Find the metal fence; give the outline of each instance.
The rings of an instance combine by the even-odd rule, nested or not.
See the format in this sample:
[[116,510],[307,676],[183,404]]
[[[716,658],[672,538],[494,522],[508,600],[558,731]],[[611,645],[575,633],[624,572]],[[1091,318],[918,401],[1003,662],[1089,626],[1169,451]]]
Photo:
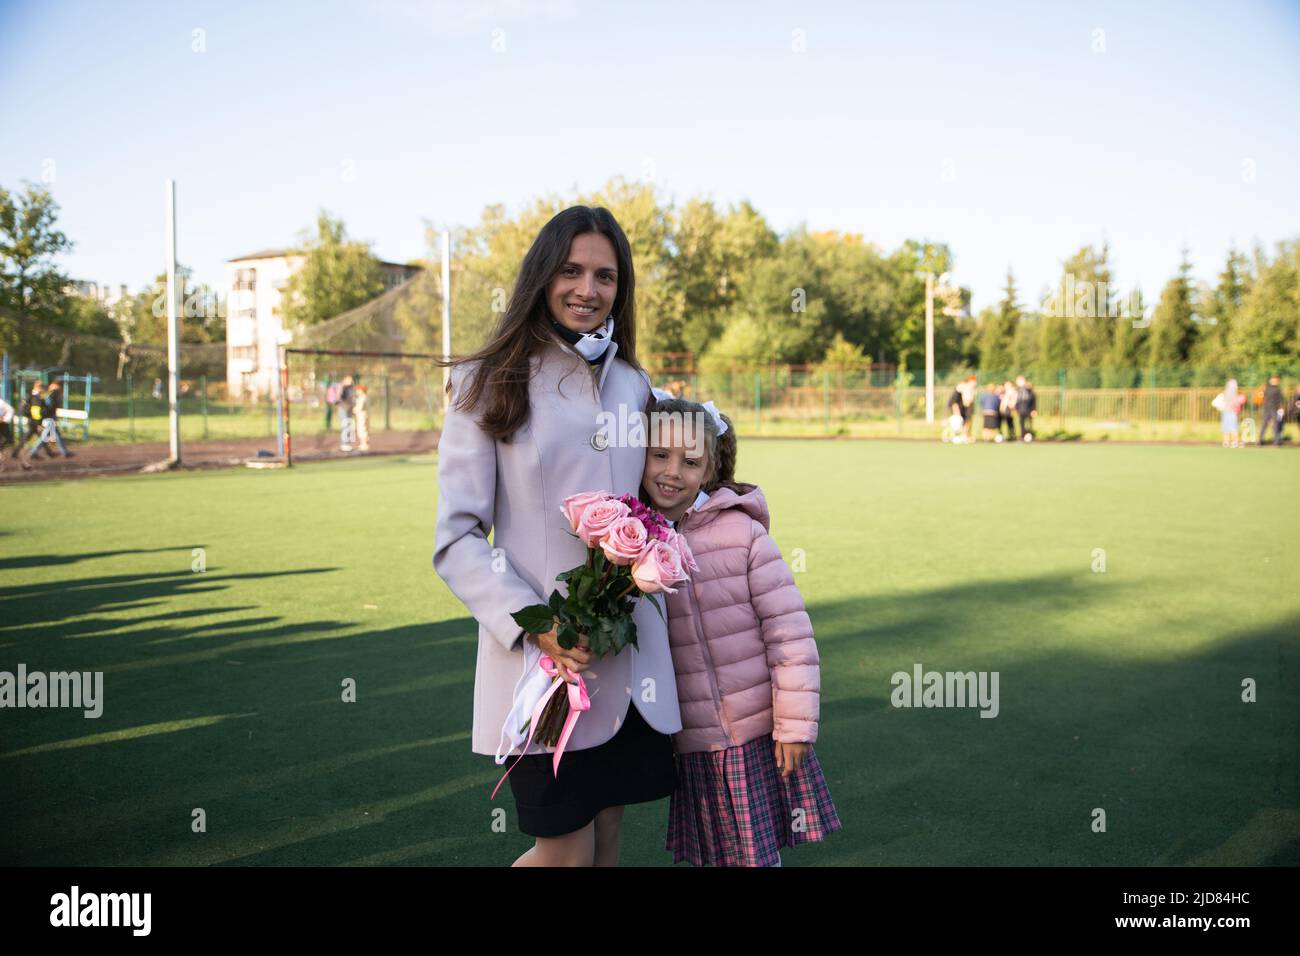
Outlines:
[[[714,401],[742,432],[754,434],[821,434],[935,436],[947,414],[946,402],[955,384],[978,370],[957,367],[935,374],[935,424],[925,421],[925,390],[917,372],[900,374],[893,365],[845,367],[779,364],[702,368],[690,353],[657,353],[642,358],[655,384],[683,397]],[[1219,413],[1210,405],[1228,377],[1236,377],[1247,400],[1242,416],[1245,431],[1260,419],[1266,370],[1195,370],[1198,377],[1215,383],[1175,386],[1157,384],[1189,370],[1058,369],[1045,375],[1040,368],[1035,379],[1039,434],[1117,440],[1208,440],[1218,435]],[[339,423],[325,399],[329,386],[351,373],[368,386],[371,430],[422,431],[442,426],[442,370],[430,363],[294,356],[289,366],[289,397],[295,434],[315,434],[338,429]],[[88,421],[64,428],[65,438],[112,442],[167,441],[168,409],[165,379],[126,377],[94,379]],[[187,441],[275,437],[279,431],[276,393],[230,399],[225,382],[201,376],[181,381],[182,438]],[[1300,369],[1280,369],[1287,402],[1294,400]],[[66,387],[65,407],[81,408],[85,397],[75,380]],[[1075,383],[1099,381],[1105,378],[1148,383],[1123,387],[1086,386]],[[1000,383],[1012,376],[1002,373],[986,379]]]
[[[1009,374],[981,377],[977,370],[964,368],[936,372],[934,392],[935,424],[926,423],[925,389],[917,373],[899,375],[891,366],[846,369],[829,366],[768,365],[709,370],[693,367],[677,356],[665,363],[653,355],[647,365],[656,384],[682,397],[713,401],[743,432],[785,434],[809,433],[923,436],[936,433],[947,413],[947,400],[957,382],[976,374],[980,392],[988,380],[1000,384],[1015,377]],[[1195,377],[1216,382],[1212,385],[1164,386],[1156,384],[1121,387],[1082,386],[1071,383],[1116,380],[1156,383],[1192,374],[1187,370],[1059,369],[1043,377],[1041,368],[1033,384],[1037,407],[1036,426],[1040,434],[1088,438],[1162,440],[1206,440],[1218,434],[1220,413],[1210,404],[1229,378],[1236,378],[1247,403],[1241,413],[1246,431],[1262,416],[1263,390],[1269,373],[1262,370],[1195,370]],[[1287,403],[1295,401],[1300,369],[1278,369]]]

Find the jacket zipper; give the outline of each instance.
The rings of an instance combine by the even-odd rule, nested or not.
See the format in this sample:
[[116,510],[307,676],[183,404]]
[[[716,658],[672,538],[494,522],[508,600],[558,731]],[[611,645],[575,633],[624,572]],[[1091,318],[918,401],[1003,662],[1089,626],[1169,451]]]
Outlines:
[[719,690],[717,684],[713,661],[702,622],[702,616],[699,610],[698,596],[693,580],[690,585],[692,592],[692,610],[697,630],[697,634],[707,663],[708,677],[719,720],[726,736],[730,745],[731,735],[728,723],[723,712]]

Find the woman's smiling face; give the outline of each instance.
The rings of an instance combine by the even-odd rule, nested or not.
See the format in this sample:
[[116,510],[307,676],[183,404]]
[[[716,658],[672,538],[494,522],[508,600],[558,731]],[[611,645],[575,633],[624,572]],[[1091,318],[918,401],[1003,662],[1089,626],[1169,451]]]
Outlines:
[[602,327],[613,307],[618,291],[617,259],[612,242],[602,233],[590,232],[574,236],[565,262],[547,287],[547,301],[551,314],[557,322],[574,332],[587,333]]

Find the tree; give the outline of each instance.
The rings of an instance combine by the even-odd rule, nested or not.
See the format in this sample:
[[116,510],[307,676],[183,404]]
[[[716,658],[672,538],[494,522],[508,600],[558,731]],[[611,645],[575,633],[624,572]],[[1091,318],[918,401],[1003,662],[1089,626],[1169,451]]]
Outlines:
[[771,362],[800,363],[814,361],[821,357],[829,341],[825,321],[827,306],[819,279],[817,260],[818,240],[799,227],[782,240],[777,255],[759,259],[752,263],[735,301],[727,312],[723,334],[708,346],[701,364],[710,369],[727,368],[733,365]]
[[1140,369],[1148,349],[1146,328],[1141,323],[1146,311],[1145,302],[1140,288],[1135,288],[1130,299],[1124,302],[1111,344],[1102,362],[1101,375],[1101,386],[1109,388],[1124,388],[1140,385]]
[[1248,259],[1234,248],[1230,248],[1223,270],[1219,275],[1217,285],[1200,296],[1202,302],[1200,334],[1193,350],[1192,359],[1197,368],[1211,373],[1215,380],[1224,376],[1224,370],[1233,363],[1231,348],[1233,326],[1241,311],[1252,280]]
[[704,352],[724,331],[728,313],[734,308],[747,279],[750,266],[778,254],[779,238],[747,200],[719,215],[711,200],[695,199],[670,215],[671,229],[666,277],[673,306],[660,325],[655,350]]
[[1017,293],[1013,272],[1008,268],[1003,297],[996,308],[985,309],[980,314],[978,343],[979,367],[986,372],[1008,372],[1018,367],[1014,352],[1015,337],[1021,320],[1021,310],[1017,300]]
[[[0,186],[0,306],[27,317],[57,324],[65,311],[65,290],[69,279],[53,264],[54,257],[71,249],[74,245],[55,225],[59,208],[47,190],[25,181],[22,192],[13,193]],[[22,354],[25,339],[17,324],[0,315],[0,349]]]
[[1163,290],[1149,329],[1149,345],[1147,365],[1158,376],[1163,376],[1164,384],[1182,384],[1187,375],[1187,364],[1197,338],[1197,327],[1194,314],[1195,304],[1190,274],[1191,266],[1185,248],[1179,270],[1179,274],[1168,282]]
[[304,238],[306,262],[291,275],[284,291],[283,315],[287,325],[312,324],[337,316],[378,296],[384,289],[383,273],[379,262],[371,253],[368,245],[347,240],[343,221],[332,219],[323,209],[317,218],[317,233],[314,239]]
[[1240,314],[1233,320],[1229,342],[1230,351],[1239,365],[1254,367],[1261,374],[1281,368],[1300,369],[1300,239],[1278,243],[1276,256],[1270,263],[1262,252],[1256,255],[1257,275],[1243,299]]

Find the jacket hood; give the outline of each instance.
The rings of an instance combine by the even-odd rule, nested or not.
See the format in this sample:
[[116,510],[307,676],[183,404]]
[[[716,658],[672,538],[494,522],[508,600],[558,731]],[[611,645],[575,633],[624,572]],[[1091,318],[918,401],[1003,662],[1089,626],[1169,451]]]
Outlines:
[[762,524],[765,531],[770,531],[769,511],[762,491],[757,485],[737,482],[734,487],[726,486],[718,487],[698,509],[692,508],[682,516],[699,515],[690,522],[692,530],[711,522],[714,518],[725,510],[735,508],[743,511]]

